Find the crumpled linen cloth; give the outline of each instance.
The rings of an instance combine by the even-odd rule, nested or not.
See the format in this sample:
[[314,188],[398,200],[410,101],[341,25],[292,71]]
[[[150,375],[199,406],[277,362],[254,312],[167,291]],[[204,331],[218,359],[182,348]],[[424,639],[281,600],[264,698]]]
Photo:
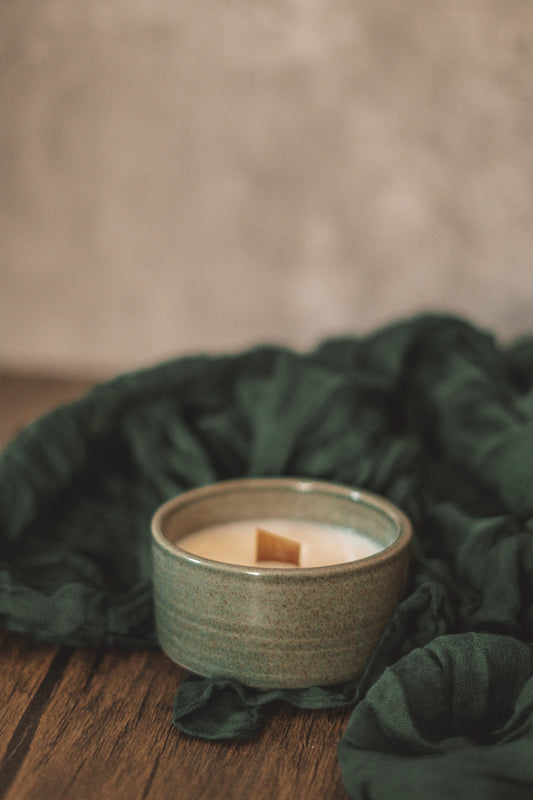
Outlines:
[[325,342],[306,355],[277,347],[259,347],[238,355],[183,358],[103,383],[79,400],[50,413],[21,432],[0,455],[0,626],[52,642],[73,645],[97,644],[156,645],[152,603],[149,520],[159,503],[189,488],[231,477],[289,475],[330,480],[379,492],[401,507],[413,521],[415,534],[408,592],[383,634],[361,679],[340,686],[291,691],[259,692],[226,679],[191,676],[178,688],[173,722],[187,733],[209,739],[250,736],[261,726],[264,705],[279,698],[304,708],[355,707],[337,753],[349,796],[362,800],[449,798],[532,798],[533,792],[533,335],[504,346],[490,334],[452,316],[425,315],[394,323],[362,338],[348,336]]

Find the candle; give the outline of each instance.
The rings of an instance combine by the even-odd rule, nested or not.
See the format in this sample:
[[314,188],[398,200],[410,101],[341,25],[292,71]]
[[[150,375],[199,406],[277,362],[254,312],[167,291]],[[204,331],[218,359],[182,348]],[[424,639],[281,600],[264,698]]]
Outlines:
[[[298,478],[243,478],[196,488],[169,500],[156,511],[152,521],[155,615],[159,642],[169,658],[197,675],[230,677],[260,689],[298,688],[341,683],[360,675],[397,603],[404,597],[411,532],[409,520],[387,500],[362,490]],[[274,533],[273,546],[264,548],[257,528],[266,531],[267,540]],[[282,571],[280,557],[289,562]],[[277,559],[267,565],[265,559]]]
[[242,520],[210,526],[191,533],[180,539],[177,543],[181,548],[192,554],[217,561],[240,565],[282,568],[295,568],[295,564],[278,561],[256,561],[256,530],[260,528],[300,543],[299,566],[303,568],[326,566],[352,561],[370,556],[383,549],[383,545],[366,536],[355,531],[351,528],[297,520],[271,518],[265,519]]

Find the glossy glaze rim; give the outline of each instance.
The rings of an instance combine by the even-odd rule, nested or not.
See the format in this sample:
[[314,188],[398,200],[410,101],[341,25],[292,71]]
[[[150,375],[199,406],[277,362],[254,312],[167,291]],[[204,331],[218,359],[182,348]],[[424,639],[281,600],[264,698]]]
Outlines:
[[[151,530],[154,541],[176,559],[177,563],[184,561],[208,569],[236,575],[278,579],[282,574],[284,580],[291,579],[304,580],[308,577],[328,576],[372,569],[384,562],[389,562],[404,552],[411,542],[412,527],[409,519],[399,508],[385,498],[375,493],[341,484],[305,478],[282,478],[246,478],[225,480],[186,491],[162,504],[152,517]],[[372,555],[354,560],[325,566],[284,568],[239,565],[210,559],[190,553],[167,538],[162,531],[166,518],[188,504],[195,503],[204,497],[239,489],[245,490],[262,489],[282,489],[302,494],[316,492],[351,500],[355,503],[361,503],[386,515],[393,523],[399,534],[391,543]]]

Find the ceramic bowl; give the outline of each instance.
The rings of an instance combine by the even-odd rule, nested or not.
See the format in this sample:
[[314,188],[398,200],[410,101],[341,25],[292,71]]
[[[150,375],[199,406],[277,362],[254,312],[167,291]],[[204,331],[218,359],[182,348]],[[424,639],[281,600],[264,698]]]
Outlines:
[[[173,661],[190,671],[205,676],[226,676],[258,688],[294,688],[336,684],[360,675],[385,626],[405,592],[411,526],[406,516],[388,501],[376,495],[331,483],[291,478],[230,480],[188,491],[160,506],[152,520],[155,615],[160,646]],[[231,521],[272,517],[309,521],[349,527],[377,541],[383,549],[371,556],[330,566],[285,569],[241,566],[199,557],[180,548],[181,537],[207,526]]]

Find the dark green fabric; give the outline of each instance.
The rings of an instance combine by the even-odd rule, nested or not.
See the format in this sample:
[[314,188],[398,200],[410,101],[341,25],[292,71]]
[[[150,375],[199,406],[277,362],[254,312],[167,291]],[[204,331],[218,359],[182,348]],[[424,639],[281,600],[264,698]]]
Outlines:
[[328,479],[380,492],[401,507],[414,521],[415,535],[408,593],[385,630],[360,681],[336,687],[262,693],[220,677],[208,680],[192,676],[178,689],[173,721],[187,733],[211,739],[250,736],[262,725],[264,705],[280,699],[308,709],[354,704],[352,719],[339,747],[339,762],[351,797],[402,800],[448,797],[519,798],[533,796],[531,723],[533,713],[531,643],[533,639],[533,335],[504,347],[492,336],[454,317],[425,315],[388,326],[365,338],[346,337],[325,342],[309,355],[266,346],[236,356],[183,358],[102,384],[81,400],[51,413],[22,432],[0,456],[0,625],[44,640],[74,645],[102,643],[155,644],[151,597],[149,519],[160,502],[190,487],[236,476],[293,475]]
[[533,656],[531,647],[510,637],[479,633],[440,636],[424,648],[414,650],[384,672],[356,708],[338,750],[346,785],[352,789],[352,797],[361,799],[394,800],[401,798],[432,798],[440,800],[529,798],[533,797]]
[[357,682],[352,681],[332,687],[315,687],[308,689],[259,691],[243,685],[236,681],[223,678],[207,680],[197,675],[191,675],[179,686],[174,707],[173,723],[185,733],[207,739],[248,738],[260,729],[264,720],[263,707],[275,701],[282,700],[302,709],[341,708],[352,704]]

